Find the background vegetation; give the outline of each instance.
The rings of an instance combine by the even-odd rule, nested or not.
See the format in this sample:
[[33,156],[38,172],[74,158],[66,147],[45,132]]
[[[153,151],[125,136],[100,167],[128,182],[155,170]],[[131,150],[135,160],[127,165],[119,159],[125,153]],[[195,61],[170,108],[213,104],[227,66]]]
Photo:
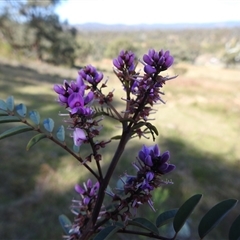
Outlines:
[[[165,73],[169,75],[179,74],[177,79],[167,83],[164,87],[166,105],[160,104],[154,121],[159,130],[160,134],[156,141],[160,146],[162,151],[169,150],[171,154],[171,162],[177,166],[177,170],[168,176],[174,183],[155,192],[154,199],[157,212],[179,207],[186,199],[196,193],[203,193],[204,197],[182,234],[182,239],[195,239],[197,222],[215,203],[228,198],[240,199],[239,187],[240,155],[239,147],[240,133],[240,87],[239,54],[240,32],[238,28],[164,30],[160,29],[152,31],[133,30],[125,31],[76,31],[74,45],[70,42],[65,45],[74,48],[74,61],[50,61],[49,59],[60,59],[48,50],[55,47],[55,41],[43,50],[41,59],[33,49],[14,46],[0,27],[0,99],[5,99],[12,94],[18,103],[25,103],[29,109],[39,110],[42,119],[49,116],[55,120],[56,125],[62,124],[63,118],[58,116],[58,111],[64,111],[56,101],[56,94],[51,90],[54,83],[62,83],[63,79],[76,79],[78,67],[90,64],[97,66],[109,80],[109,90],[115,89],[116,103],[121,110],[121,87],[112,73],[111,58],[115,57],[121,49],[135,50],[139,57],[150,48],[159,49],[169,49],[176,60],[173,68]],[[72,218],[69,208],[72,199],[77,197],[73,189],[74,183],[85,181],[87,173],[80,164],[61,149],[49,141],[43,141],[28,152],[24,150],[33,133],[28,133],[2,140],[0,146],[0,222],[0,239],[61,239],[62,233],[57,216],[63,213]],[[125,172],[134,173],[131,163],[135,160],[135,156],[143,144],[152,145],[152,140],[143,139],[130,142],[112,181],[113,187],[120,175]],[[227,230],[240,211],[239,204],[218,228],[209,235],[207,239],[226,239]],[[103,139],[116,135],[119,130],[116,124],[106,119],[103,123]],[[116,142],[112,142],[104,152],[103,166],[107,166],[114,152]],[[148,206],[143,206],[138,213],[152,220],[155,215]],[[18,30],[24,36],[25,27],[23,23]],[[0,125],[1,132],[13,125]],[[87,150],[82,146],[81,150],[84,157]],[[53,32],[53,25],[50,24],[49,32]],[[6,24],[7,17],[0,24]],[[65,40],[70,41],[72,37],[68,36]],[[119,235],[119,240],[125,237]],[[43,38],[44,45],[47,40]]]

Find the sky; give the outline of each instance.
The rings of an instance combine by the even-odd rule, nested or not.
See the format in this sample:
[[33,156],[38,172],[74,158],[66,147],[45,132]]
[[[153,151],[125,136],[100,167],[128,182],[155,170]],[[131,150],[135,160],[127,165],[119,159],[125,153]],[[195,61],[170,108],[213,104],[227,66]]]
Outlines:
[[56,12],[60,17],[61,21],[68,20],[69,24],[95,23],[112,24],[124,24],[128,25],[141,24],[160,24],[183,23],[201,23],[235,21],[240,21],[240,0],[143,0],[75,0],[63,0],[61,4],[56,8]]

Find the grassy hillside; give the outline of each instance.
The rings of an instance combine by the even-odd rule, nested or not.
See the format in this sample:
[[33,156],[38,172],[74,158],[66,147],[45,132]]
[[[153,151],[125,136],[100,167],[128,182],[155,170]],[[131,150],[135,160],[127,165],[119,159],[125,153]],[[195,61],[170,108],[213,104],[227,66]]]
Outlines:
[[[171,160],[178,168],[167,177],[172,179],[174,184],[158,190],[153,197],[157,211],[161,211],[178,207],[188,198],[196,193],[203,193],[204,197],[189,223],[192,236],[188,239],[194,239],[196,231],[196,223],[207,210],[219,201],[228,198],[240,199],[239,187],[240,155],[239,147],[240,133],[240,74],[239,70],[221,68],[214,66],[195,66],[188,63],[177,63],[166,75],[179,74],[178,78],[166,84],[163,89],[165,93],[164,100],[168,103],[156,105],[158,112],[154,115],[155,123],[159,130],[159,136],[156,140],[160,145],[162,151],[169,150],[171,154]],[[0,239],[61,239],[62,232],[58,222],[58,215],[63,213],[72,218],[69,208],[72,198],[76,196],[73,189],[74,184],[85,180],[87,173],[81,165],[63,150],[49,141],[42,141],[28,152],[24,149],[32,134],[28,133],[1,140],[0,148],[0,196],[0,221]],[[52,89],[53,83],[62,83],[63,79],[75,79],[78,70],[51,66],[39,62],[9,61],[1,59],[0,64],[0,99],[6,99],[8,95],[13,95],[18,103],[24,102],[29,109],[36,109],[41,113],[41,118],[50,117],[54,119],[56,125],[62,124],[63,118],[58,116],[58,112],[63,110],[56,101],[56,95]],[[121,163],[114,176],[113,183],[123,172],[134,173],[131,163],[135,160],[135,156],[143,144],[152,145],[152,140],[141,139],[130,142],[122,159]],[[111,70],[111,60],[106,59],[92,63],[104,72],[105,78],[109,77],[109,90],[115,89],[115,98],[121,110],[121,84],[117,85],[117,81]],[[227,236],[226,231],[240,211],[240,204],[234,210],[217,229],[212,232],[207,239],[223,239]],[[106,121],[104,128],[104,139],[114,136],[118,130],[117,126]],[[116,143],[112,142],[105,151],[104,159],[100,162],[103,166],[108,164],[113,154]],[[148,206],[143,206],[140,211],[150,219],[154,219],[154,215]],[[0,125],[1,132],[11,125]],[[86,153],[87,149],[81,148],[82,154]]]

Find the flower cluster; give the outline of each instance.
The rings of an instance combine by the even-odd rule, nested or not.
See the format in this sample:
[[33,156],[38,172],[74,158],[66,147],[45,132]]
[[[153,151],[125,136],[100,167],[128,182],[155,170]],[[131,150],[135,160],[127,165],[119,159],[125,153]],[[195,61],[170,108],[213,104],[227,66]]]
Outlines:
[[92,101],[94,97],[94,93],[90,90],[86,96],[85,93],[86,86],[80,74],[76,80],[77,81],[72,81],[69,83],[68,81],[64,80],[63,85],[54,85],[54,91],[60,95],[58,95],[59,99],[59,102],[67,107],[72,115],[75,114],[80,115],[91,116],[93,112],[91,108],[87,106],[86,105]]
[[[69,239],[74,240],[72,239],[77,239],[81,236],[82,230],[83,229],[90,218],[94,207],[96,203],[97,195],[99,188],[99,182],[96,182],[94,185],[90,179],[86,182],[88,183],[83,183],[83,186],[77,184],[75,187],[76,192],[81,195],[81,200],[72,200],[73,203],[71,207],[72,212],[76,215],[74,223],[69,233],[70,235]],[[105,213],[104,209],[99,216],[99,217]]]
[[[65,80],[62,86],[56,84],[54,87],[55,92],[59,94],[59,102],[64,105],[70,112],[70,120],[73,131],[74,146],[80,146],[84,143],[88,143],[93,151],[83,160],[89,169],[92,155],[96,161],[98,173],[91,169],[98,182],[94,184],[89,180],[81,186],[76,184],[75,189],[81,196],[81,200],[73,200],[72,211],[76,216],[74,223],[70,232],[70,240],[78,239],[85,234],[88,230],[86,226],[97,223],[95,231],[110,219],[117,221],[119,217],[126,223],[132,214],[131,209],[135,211],[141,204],[148,203],[153,210],[152,191],[160,186],[171,183],[170,181],[163,180],[162,176],[174,170],[175,166],[169,163],[170,155],[168,151],[161,154],[158,145],[148,147],[144,145],[137,155],[137,162],[132,164],[137,170],[137,174],[133,176],[126,174],[124,178],[121,178],[124,184],[121,194],[116,194],[108,189],[107,187],[114,169],[114,164],[111,164],[104,178],[100,163],[102,155],[97,151],[111,141],[95,141],[94,137],[99,135],[100,129],[98,122],[102,120],[102,114],[118,121],[122,124],[123,131],[121,136],[126,144],[131,137],[135,134],[140,137],[150,132],[154,138],[154,134],[158,134],[156,128],[148,122],[148,117],[153,111],[153,105],[158,102],[164,102],[161,98],[162,93],[160,89],[162,89],[164,82],[173,78],[164,77],[159,74],[169,68],[173,63],[173,58],[168,51],[156,51],[152,49],[143,56],[144,73],[136,72],[135,54],[130,51],[121,51],[118,57],[113,60],[114,72],[122,83],[126,96],[123,100],[126,101],[126,108],[119,113],[112,103],[113,97],[113,91],[105,95],[101,89],[106,87],[106,83],[99,84],[103,78],[103,74],[91,65],[89,65],[79,70],[77,79],[69,83]],[[105,193],[112,197],[115,204],[107,212],[103,206],[103,197]],[[117,163],[119,154],[115,154],[112,161]],[[126,146],[120,144],[118,151]],[[97,216],[102,219],[97,222]],[[95,119],[100,115],[101,119]],[[95,106],[90,105],[94,102]]]
[[[148,53],[143,56],[144,72],[146,73],[141,77],[140,73],[135,71],[135,67],[134,62],[135,56],[132,52],[128,51],[121,51],[118,57],[113,60],[114,69],[115,73],[123,84],[124,89],[127,93],[128,98],[127,100],[129,108],[125,110],[137,120],[143,119],[146,122],[150,113],[151,113],[153,104],[159,102],[164,102],[161,98],[162,93],[160,90],[163,86],[166,80],[170,80],[171,78],[161,76],[159,73],[166,70],[173,64],[174,58],[171,56],[169,51],[164,52],[163,50],[158,52],[152,49],[150,49]],[[131,98],[130,93],[132,96]]]
[[121,50],[119,56],[113,60],[113,64],[119,72],[130,72],[134,71],[135,67],[134,62],[135,58],[135,54],[134,53],[130,51],[127,51]]
[[83,80],[87,81],[90,84],[94,87],[94,90],[98,84],[103,78],[103,74],[102,72],[98,72],[95,67],[91,66],[93,65],[89,65],[85,67],[78,72],[79,74],[79,76],[81,76]]
[[157,52],[153,49],[150,49],[148,53],[149,54],[144,54],[143,59],[145,64],[144,68],[144,72],[148,75],[157,74],[168,69],[173,63],[174,60],[169,51],[164,52],[163,50]]
[[175,169],[175,165],[168,163],[170,156],[169,152],[164,152],[161,156],[158,145],[147,147],[144,145],[138,154],[138,164],[134,162],[133,166],[137,169],[137,176],[132,176],[126,175],[127,179],[125,182],[125,194],[130,193],[132,197],[131,202],[132,207],[136,208],[141,204],[148,202],[153,210],[153,203],[151,199],[151,195],[150,192],[159,186],[164,185],[170,183],[170,182],[162,180],[162,175],[169,173]]

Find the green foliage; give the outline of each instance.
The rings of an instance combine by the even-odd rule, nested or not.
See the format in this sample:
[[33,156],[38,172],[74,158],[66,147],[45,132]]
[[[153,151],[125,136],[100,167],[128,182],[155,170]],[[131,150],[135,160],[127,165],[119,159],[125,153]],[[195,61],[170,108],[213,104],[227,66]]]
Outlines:
[[[19,134],[25,132],[34,130],[33,129],[33,128],[29,126],[18,126],[7,130],[0,134],[0,139],[6,138],[11,136]],[[11,122],[10,120],[9,122]]]
[[229,236],[228,236],[230,240],[239,240],[240,238],[240,214],[234,221],[229,231]]
[[173,222],[173,226],[176,233],[178,233],[181,229],[183,226],[185,222],[192,212],[196,206],[199,202],[202,197],[202,195],[200,194],[196,194],[187,200],[178,210],[174,218]]
[[228,214],[231,209],[235,207],[238,201],[239,200],[233,199],[228,199],[221,202],[216,205],[205,214],[201,220],[199,224],[198,231],[200,238],[203,239],[213,228],[217,226],[222,219]]
[[171,209],[173,210],[169,210],[162,213],[157,217],[156,221],[156,225],[158,228],[166,224],[167,224],[171,221],[172,221],[176,214],[178,210],[179,209]]
[[102,239],[106,240],[111,238],[110,237],[116,233],[118,231],[119,227],[117,226],[109,226],[107,227],[102,229],[93,239],[94,240],[104,240]]
[[68,217],[63,214],[59,216],[59,221],[66,235],[69,235],[70,231],[72,227],[72,224]]
[[30,139],[27,145],[26,149],[27,151],[37,143],[41,140],[48,137],[47,136],[47,135],[43,133],[40,133],[36,135]]
[[[14,2],[10,1],[4,3],[5,9],[0,17],[0,21],[1,31],[4,37],[9,43],[13,49],[21,51],[24,55],[31,56],[35,55],[39,60],[46,61],[57,65],[62,64],[74,66],[76,57],[76,51],[79,47],[76,41],[76,29],[67,25],[67,23],[61,24],[58,17],[54,12],[54,8],[59,1],[60,0],[48,1],[41,1],[33,0],[35,1],[19,2]],[[17,29],[17,32],[14,30]]]
[[151,222],[145,218],[134,218],[133,220],[128,222],[129,225],[132,225],[137,226],[141,228],[143,228],[157,235],[159,235],[159,232],[156,226]]

